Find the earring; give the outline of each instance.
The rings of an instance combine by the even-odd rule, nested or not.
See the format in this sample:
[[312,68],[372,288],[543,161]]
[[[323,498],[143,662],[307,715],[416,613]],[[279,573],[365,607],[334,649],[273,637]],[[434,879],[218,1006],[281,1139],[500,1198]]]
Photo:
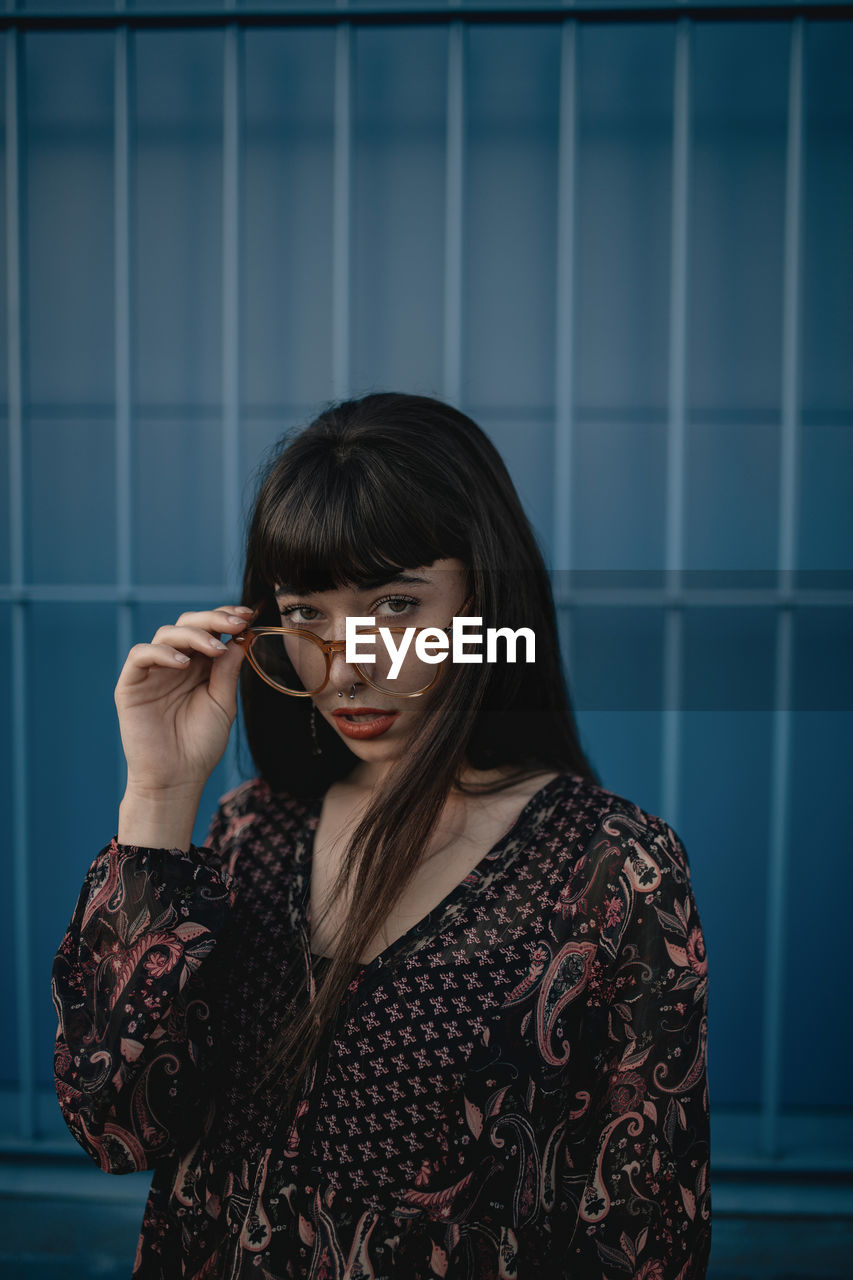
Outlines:
[[322,747],[318,739],[316,723],[316,709],[312,701],[309,720],[310,722],[310,730],[312,745],[312,754],[316,756],[322,754]]

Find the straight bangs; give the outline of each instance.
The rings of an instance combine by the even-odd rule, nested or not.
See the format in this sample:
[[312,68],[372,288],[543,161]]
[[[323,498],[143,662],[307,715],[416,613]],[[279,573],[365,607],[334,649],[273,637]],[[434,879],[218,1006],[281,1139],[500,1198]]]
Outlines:
[[282,485],[256,528],[255,558],[256,586],[268,594],[280,584],[299,594],[382,583],[397,572],[432,563],[438,558],[457,557],[470,564],[470,547],[459,522],[452,517],[436,520],[435,499],[417,487],[408,491],[405,504],[400,503],[400,477],[371,459],[369,466],[352,457],[342,464],[325,455],[307,474],[304,468]]

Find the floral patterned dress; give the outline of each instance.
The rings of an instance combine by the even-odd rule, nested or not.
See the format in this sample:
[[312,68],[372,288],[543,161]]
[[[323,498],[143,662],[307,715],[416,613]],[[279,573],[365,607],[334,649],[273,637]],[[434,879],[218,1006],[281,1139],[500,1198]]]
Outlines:
[[[289,1110],[258,1068],[294,1003],[313,998],[316,958],[310,953],[309,887],[313,838],[322,805],[250,780],[222,797],[204,846],[183,851],[109,844],[94,859],[54,964],[53,993],[59,1021],[54,1067],[59,1105],[72,1135],[104,1172],[153,1171],[132,1280],[534,1280],[702,1280],[711,1241],[706,952],[685,849],[666,822],[585,778],[562,772],[532,796],[512,827],[433,911],[368,964],[359,967]],[[303,979],[295,996],[284,991],[281,976],[294,960]]]

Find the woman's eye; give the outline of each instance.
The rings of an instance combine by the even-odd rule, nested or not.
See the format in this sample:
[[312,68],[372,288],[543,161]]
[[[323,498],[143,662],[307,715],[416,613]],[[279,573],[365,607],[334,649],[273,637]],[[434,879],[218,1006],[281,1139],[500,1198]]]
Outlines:
[[311,622],[315,620],[315,617],[308,618],[295,616],[307,612],[316,615],[318,610],[310,606],[293,605],[280,610],[282,619],[286,625],[287,620],[298,622]]
[[[306,624],[318,622],[319,610],[312,606],[294,604],[280,609],[280,613],[283,625]],[[374,614],[383,612],[389,615],[398,616],[402,614],[411,607],[417,607],[419,601],[414,598],[398,596],[384,598],[377,602],[373,609]]]
[[392,614],[401,614],[410,606],[417,606],[418,601],[412,598],[397,596],[393,597],[387,597],[383,600],[377,603],[376,610],[378,611],[381,606],[385,605],[389,606],[388,611]]

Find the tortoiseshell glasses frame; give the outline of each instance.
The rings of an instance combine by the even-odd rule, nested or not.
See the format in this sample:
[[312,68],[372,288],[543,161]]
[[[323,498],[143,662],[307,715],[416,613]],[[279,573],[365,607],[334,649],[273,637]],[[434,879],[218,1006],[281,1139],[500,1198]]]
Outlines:
[[[233,637],[233,642],[247,646],[246,658],[258,676],[277,691],[296,697],[314,697],[325,689],[330,679],[332,655],[346,652],[346,640],[326,641],[315,633],[303,628],[264,626],[252,626],[250,618],[248,627],[240,634]],[[292,690],[272,680],[253,656],[254,643],[259,636],[270,635],[297,635],[310,641],[323,653],[325,661],[325,676],[321,684],[310,692]],[[409,698],[422,696],[434,687],[439,678],[443,662],[436,664],[436,672],[429,684],[422,689],[412,693],[400,693],[395,690],[395,696]],[[387,693],[388,689],[375,683],[361,664],[353,663],[354,668],[366,684],[380,692]],[[359,629],[359,638],[371,635],[379,636],[379,627]],[[403,635],[409,628],[391,626],[383,629],[394,635]],[[254,606],[252,618],[256,618],[267,602],[262,602]],[[415,635],[423,631],[436,629],[429,627],[415,627]],[[465,608],[472,598],[473,593],[466,598],[461,607]],[[441,630],[449,634],[452,630],[452,623]]]

